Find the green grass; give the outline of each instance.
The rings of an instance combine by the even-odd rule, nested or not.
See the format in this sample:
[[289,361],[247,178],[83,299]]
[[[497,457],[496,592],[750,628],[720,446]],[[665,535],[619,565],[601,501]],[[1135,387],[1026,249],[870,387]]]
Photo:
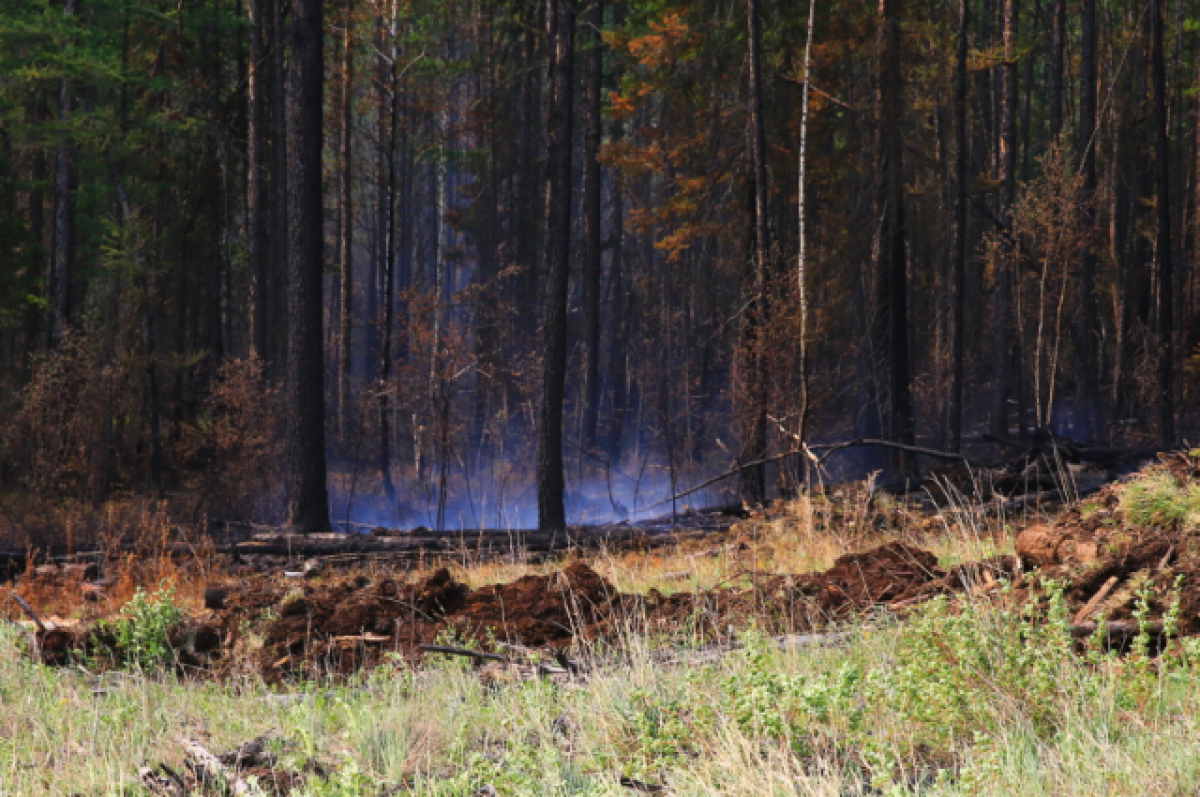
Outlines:
[[941,601],[901,626],[880,622],[858,628],[844,647],[785,649],[751,630],[741,636],[742,647],[714,662],[662,664],[643,637],[630,633],[625,655],[600,668],[584,683],[563,686],[541,681],[488,687],[460,660],[430,660],[417,671],[400,664],[368,673],[353,683],[312,684],[287,690],[287,699],[256,682],[193,683],[132,673],[99,678],[77,669],[50,670],[29,661],[17,630],[0,629],[0,795],[142,794],[134,779],[138,766],[165,761],[180,768],[179,734],[197,737],[218,753],[261,734],[275,734],[285,763],[316,759],[335,771],[328,783],[313,783],[310,795],[377,795],[388,783],[408,782],[418,795],[471,795],[489,784],[500,795],[629,795],[621,776],[668,786],[674,795],[913,795],[1185,795],[1200,789],[1200,646],[1188,642],[1160,659],[1074,651],[1065,630],[1065,612],[1052,599],[1050,612],[1035,622],[1019,610],[979,605],[957,612]]
[[1182,486],[1178,485],[1173,475],[1164,470],[1151,470],[1141,475],[1125,487],[1121,494],[1120,506],[1127,520],[1136,526],[1160,526],[1164,527],[1183,526],[1193,529],[1200,525],[1200,484],[1189,482]]

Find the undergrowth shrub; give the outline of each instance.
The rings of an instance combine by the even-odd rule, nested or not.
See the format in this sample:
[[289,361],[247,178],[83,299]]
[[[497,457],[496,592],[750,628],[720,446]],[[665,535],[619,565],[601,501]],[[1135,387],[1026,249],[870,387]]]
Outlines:
[[108,665],[120,668],[128,667],[145,670],[161,669],[170,663],[174,656],[169,634],[183,621],[183,610],[174,603],[174,589],[164,583],[155,594],[149,595],[139,587],[113,620],[103,620],[99,623],[97,637],[105,642],[98,653]]
[[193,422],[186,427],[177,451],[179,460],[200,476],[191,515],[216,514],[223,519],[246,519],[263,516],[274,502],[271,488],[278,483],[277,468],[282,458],[278,426],[281,415],[278,392],[266,381],[262,361],[230,359],[221,364],[210,392],[203,402]]
[[1121,494],[1120,506],[1127,520],[1138,526],[1153,526],[1172,527],[1182,525],[1192,527],[1200,526],[1200,484],[1189,482],[1183,485],[1178,484],[1174,476],[1166,470],[1153,470],[1143,474],[1125,487]]

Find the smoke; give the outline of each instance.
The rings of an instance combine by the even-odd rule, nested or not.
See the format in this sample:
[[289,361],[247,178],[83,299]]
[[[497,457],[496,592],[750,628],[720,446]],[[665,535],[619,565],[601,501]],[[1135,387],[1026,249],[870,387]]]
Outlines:
[[[331,510],[335,526],[361,530],[365,527],[410,528],[421,526],[434,530],[451,531],[486,528],[512,530],[534,529],[538,524],[537,488],[531,471],[513,479],[511,469],[489,463],[470,472],[438,473],[424,479],[398,480],[395,501],[381,494],[376,476],[370,484],[360,474],[355,484],[348,484],[344,473],[331,473],[330,487]],[[669,468],[646,462],[636,475],[601,466],[589,468],[568,467],[565,503],[568,522],[573,525],[593,525],[639,521],[729,503],[737,480],[711,486],[673,501],[671,497],[704,480],[704,474],[689,474],[685,481],[678,472],[673,479]]]

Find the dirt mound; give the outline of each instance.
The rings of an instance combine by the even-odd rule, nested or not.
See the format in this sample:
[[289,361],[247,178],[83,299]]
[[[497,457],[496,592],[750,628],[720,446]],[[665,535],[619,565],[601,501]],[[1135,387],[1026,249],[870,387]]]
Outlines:
[[873,604],[893,601],[908,591],[945,576],[945,572],[938,567],[936,556],[930,552],[901,542],[892,542],[862,553],[845,555],[837,559],[831,569],[822,574],[825,590],[822,603],[827,609],[862,608]]
[[[895,541],[866,552],[842,556],[828,572],[765,578],[749,589],[732,588],[664,596],[653,590],[646,596],[623,594],[587,565],[577,561],[556,572],[470,590],[442,569],[421,582],[405,583],[386,578],[372,580],[363,576],[332,583],[285,583],[258,577],[231,596],[212,624],[190,630],[188,663],[201,663],[211,650],[224,655],[218,669],[247,664],[270,680],[301,674],[344,673],[377,663],[390,652],[411,659],[420,656],[419,646],[450,637],[486,646],[491,640],[534,647],[562,647],[576,640],[618,636],[628,625],[656,632],[718,637],[755,619],[763,627],[780,633],[810,629],[892,600],[945,577],[933,553]],[[219,651],[212,649],[212,627],[219,627],[222,641]]]
[[469,595],[451,621],[452,627],[470,638],[486,636],[535,647],[568,642],[588,629],[605,622],[611,615],[612,602],[618,595],[612,585],[585,564],[574,562],[559,572],[544,576],[527,576],[509,584],[487,586]]
[[1017,597],[1022,597],[1039,582],[1050,580],[1065,585],[1065,595],[1078,624],[1100,615],[1114,621],[1130,620],[1139,600],[1145,600],[1150,609],[1150,621],[1161,620],[1174,603],[1179,607],[1179,631],[1186,634],[1200,633],[1200,525],[1195,513],[1200,507],[1200,458],[1187,451],[1163,456],[1160,464],[1145,470],[1126,484],[1106,486],[1095,498],[1062,514],[1054,524],[1029,526],[1017,538],[1015,547],[1021,566],[1031,574],[1017,582]]

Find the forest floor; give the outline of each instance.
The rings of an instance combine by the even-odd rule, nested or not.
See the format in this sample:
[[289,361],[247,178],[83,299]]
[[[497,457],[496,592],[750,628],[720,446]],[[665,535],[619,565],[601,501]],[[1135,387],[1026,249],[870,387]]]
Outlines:
[[513,558],[413,566],[356,557],[351,566],[245,563],[197,543],[193,555],[167,554],[171,530],[143,520],[144,549],[108,562],[102,575],[80,562],[29,569],[11,584],[38,618],[7,600],[0,635],[0,795],[267,793],[304,795],[715,794],[1195,794],[1200,777],[1200,458],[1181,452],[1067,506],[1010,517],[961,496],[938,507],[896,499],[864,485],[846,485],[758,511],[727,526],[647,550],[621,546],[535,562]]

